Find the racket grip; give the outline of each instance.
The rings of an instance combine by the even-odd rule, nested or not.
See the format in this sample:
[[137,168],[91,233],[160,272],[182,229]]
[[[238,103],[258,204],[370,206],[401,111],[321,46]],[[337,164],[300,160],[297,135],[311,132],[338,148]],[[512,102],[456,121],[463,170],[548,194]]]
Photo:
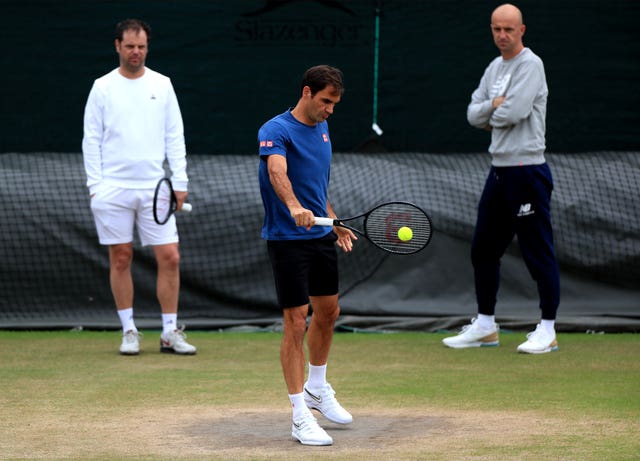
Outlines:
[[333,226],[334,224],[334,219],[325,217],[314,217],[315,221],[314,225],[319,226]]
[[192,205],[189,203],[183,203],[181,210],[181,211],[186,212],[191,212],[192,210]]

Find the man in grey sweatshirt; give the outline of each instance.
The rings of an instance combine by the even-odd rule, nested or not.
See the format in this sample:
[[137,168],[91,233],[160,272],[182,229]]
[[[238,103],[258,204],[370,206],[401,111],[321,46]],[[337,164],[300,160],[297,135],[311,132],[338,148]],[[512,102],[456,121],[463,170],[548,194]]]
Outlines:
[[468,107],[467,118],[471,126],[491,131],[491,143],[489,149],[492,159],[491,166],[479,204],[476,227],[472,243],[471,256],[474,271],[478,316],[457,335],[443,339],[445,346],[456,348],[495,346],[499,344],[499,328],[495,321],[495,311],[500,274],[500,260],[515,235],[530,274],[537,284],[540,301],[541,319],[535,330],[527,335],[527,340],[518,346],[517,352],[539,354],[557,350],[555,322],[560,297],[559,270],[554,247],[550,211],[550,202],[553,185],[551,172],[545,160],[545,120],[548,89],[542,60],[523,44],[522,40],[525,30],[520,9],[510,4],[504,4],[495,9],[491,17],[491,29],[495,43],[501,55],[493,60],[486,69]]

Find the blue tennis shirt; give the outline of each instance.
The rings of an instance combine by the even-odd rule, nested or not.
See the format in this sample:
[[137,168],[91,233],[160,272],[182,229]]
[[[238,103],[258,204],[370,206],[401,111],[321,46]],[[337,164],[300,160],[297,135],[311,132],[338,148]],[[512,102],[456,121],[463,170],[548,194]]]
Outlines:
[[259,163],[259,183],[265,213],[261,236],[267,240],[302,240],[320,238],[331,232],[331,228],[319,226],[309,229],[297,226],[288,209],[277,195],[270,181],[267,166],[267,158],[271,155],[281,155],[286,157],[288,176],[296,196],[302,206],[312,211],[315,216],[324,217],[328,215],[326,209],[332,151],[327,122],[317,123],[314,127],[304,124],[295,119],[289,110],[266,122],[259,130],[258,137],[260,162]]

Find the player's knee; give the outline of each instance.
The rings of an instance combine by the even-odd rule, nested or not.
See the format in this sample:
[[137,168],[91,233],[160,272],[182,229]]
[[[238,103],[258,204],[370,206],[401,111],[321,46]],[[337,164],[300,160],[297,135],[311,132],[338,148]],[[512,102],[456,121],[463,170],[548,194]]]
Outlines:
[[306,316],[302,315],[296,315],[292,312],[285,312],[284,321],[284,326],[285,332],[289,334],[294,337],[298,337],[302,339],[306,331],[307,325],[307,321]]
[[169,256],[167,263],[170,267],[174,269],[178,269],[180,264],[180,255],[178,251],[176,251]]
[[112,249],[110,256],[111,268],[117,271],[121,272],[129,270],[133,257],[133,249],[125,246]]
[[158,264],[163,268],[169,270],[178,270],[180,263],[180,255],[177,250],[170,252],[166,252],[158,256]]
[[337,302],[323,305],[321,309],[314,310],[314,316],[316,316],[316,321],[320,323],[331,324],[335,323],[339,316],[340,312],[340,308]]

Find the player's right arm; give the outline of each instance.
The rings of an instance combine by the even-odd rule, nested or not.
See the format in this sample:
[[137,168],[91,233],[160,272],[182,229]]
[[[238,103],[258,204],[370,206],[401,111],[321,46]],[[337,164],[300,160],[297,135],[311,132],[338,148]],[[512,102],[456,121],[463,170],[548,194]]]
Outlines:
[[286,159],[283,155],[274,154],[267,156],[267,168],[271,184],[280,200],[286,205],[297,226],[302,226],[309,229],[313,226],[315,221],[313,213],[301,205],[295,194],[290,180],[287,174],[287,163]]
[[104,95],[94,83],[89,95],[85,108],[84,116],[83,131],[82,148],[85,171],[87,176],[87,186],[92,197],[95,193],[97,188],[102,179],[102,160],[101,152],[103,132],[103,99]]
[[493,100],[490,98],[488,88],[486,84],[486,73],[484,74],[478,86],[472,94],[471,101],[467,109],[467,119],[470,125],[481,129],[485,129],[489,126],[489,122],[492,114],[495,109],[493,105]]

